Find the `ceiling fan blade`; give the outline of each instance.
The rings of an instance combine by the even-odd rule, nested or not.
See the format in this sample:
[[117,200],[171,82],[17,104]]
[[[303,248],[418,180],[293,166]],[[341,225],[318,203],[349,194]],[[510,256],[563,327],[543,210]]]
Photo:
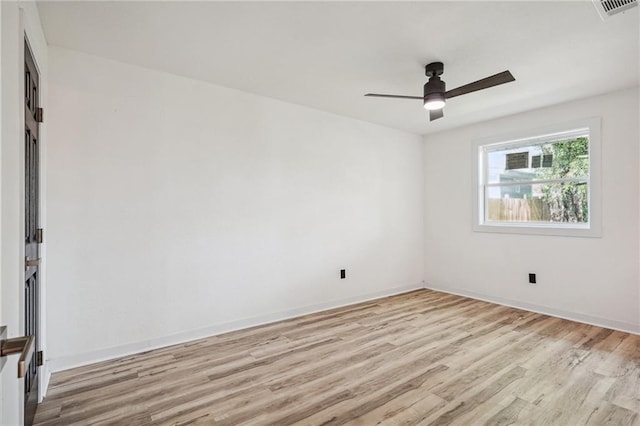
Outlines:
[[489,77],[473,82],[445,92],[445,98],[449,99],[450,98],[481,90],[510,82],[516,80],[508,70]]
[[435,120],[443,117],[444,116],[443,109],[438,109],[434,110],[430,110],[429,112],[429,115],[430,121],[434,121]]
[[425,99],[421,96],[414,96],[396,95],[380,94],[368,93],[363,96],[372,97],[395,98],[402,99],[414,99],[423,100]]

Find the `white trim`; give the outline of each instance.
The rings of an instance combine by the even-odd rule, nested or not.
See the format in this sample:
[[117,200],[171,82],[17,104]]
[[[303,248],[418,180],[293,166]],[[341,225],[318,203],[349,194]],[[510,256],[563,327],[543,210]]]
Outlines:
[[[546,127],[537,131],[529,131],[525,133],[532,135],[515,139],[507,135],[501,136],[496,138],[490,137],[482,145],[492,144],[492,147],[486,151],[490,152],[527,146],[532,145],[537,145],[562,140],[574,139],[574,138],[587,136],[589,133],[589,127],[585,122],[579,121],[574,121],[561,126]],[[563,130],[553,131],[554,128],[570,129],[572,130]],[[510,135],[516,135],[514,132]],[[522,133],[517,133],[518,136]]]
[[[472,143],[472,153],[471,157],[473,178],[472,203],[472,229],[476,232],[560,236],[573,237],[602,237],[602,209],[601,146],[602,142],[600,117],[592,117],[574,121],[549,125],[544,127],[483,138],[476,140]],[[579,224],[574,225],[568,224],[524,223],[483,222],[483,218],[487,217],[485,197],[481,195],[486,186],[483,181],[483,176],[487,175],[487,151],[482,147],[491,144],[499,144],[503,147],[516,146],[546,138],[553,134],[570,135],[588,128],[589,134],[589,143],[590,171],[588,180],[589,184],[589,225]]]
[[383,297],[404,293],[424,288],[423,281],[412,285],[402,286],[366,294],[332,301],[255,317],[232,321],[194,330],[182,332],[167,336],[115,347],[107,348],[76,355],[66,356],[49,360],[48,365],[51,372],[57,372],[85,365],[130,355],[150,350],[183,343],[250,327],[267,324],[318,312],[368,301]]
[[541,305],[509,299],[487,295],[463,289],[444,287],[425,282],[424,288],[442,292],[466,297],[487,302],[520,309],[573,321],[597,326],[634,334],[640,335],[640,324],[629,323],[622,321],[612,320],[596,316],[563,310]]
[[49,368],[49,363],[45,363],[40,367],[39,378],[40,376],[39,388],[42,387],[42,399],[39,399],[39,405],[46,395],[52,374]]

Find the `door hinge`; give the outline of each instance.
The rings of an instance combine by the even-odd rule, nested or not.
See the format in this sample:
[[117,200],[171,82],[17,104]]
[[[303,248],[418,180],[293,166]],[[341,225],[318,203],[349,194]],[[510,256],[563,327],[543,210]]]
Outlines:
[[36,365],[38,366],[42,366],[43,364],[43,351],[37,351],[36,354]]
[[43,230],[42,228],[38,228],[36,231],[35,240],[36,238],[36,243],[43,243]]
[[41,108],[36,108],[36,112],[35,117],[36,122],[41,123],[43,122],[43,109]]

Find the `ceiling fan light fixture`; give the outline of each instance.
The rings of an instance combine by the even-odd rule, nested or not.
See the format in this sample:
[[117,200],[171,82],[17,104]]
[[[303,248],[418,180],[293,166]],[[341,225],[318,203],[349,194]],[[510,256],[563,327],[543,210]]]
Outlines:
[[441,62],[427,66],[427,75],[430,76],[429,80],[424,86],[424,108],[431,111],[442,109],[445,105],[445,95],[446,87],[445,82],[440,79],[439,75],[442,74],[441,68],[430,70],[435,65],[442,66]]
[[442,109],[445,105],[445,99],[443,93],[434,93],[426,96],[424,102],[424,108],[428,110],[435,110]]

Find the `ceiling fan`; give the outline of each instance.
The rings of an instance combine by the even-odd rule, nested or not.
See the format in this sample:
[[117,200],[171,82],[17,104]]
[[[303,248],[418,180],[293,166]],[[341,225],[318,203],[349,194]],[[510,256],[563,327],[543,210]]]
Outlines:
[[425,66],[425,73],[429,80],[424,86],[424,97],[368,93],[364,96],[372,97],[376,97],[406,99],[418,99],[424,101],[424,107],[429,110],[430,122],[443,117],[443,109],[447,99],[477,91],[510,82],[516,80],[509,71],[505,71],[459,87],[448,91],[445,88],[445,82],[439,78],[443,73],[444,67],[442,62],[434,62]]

